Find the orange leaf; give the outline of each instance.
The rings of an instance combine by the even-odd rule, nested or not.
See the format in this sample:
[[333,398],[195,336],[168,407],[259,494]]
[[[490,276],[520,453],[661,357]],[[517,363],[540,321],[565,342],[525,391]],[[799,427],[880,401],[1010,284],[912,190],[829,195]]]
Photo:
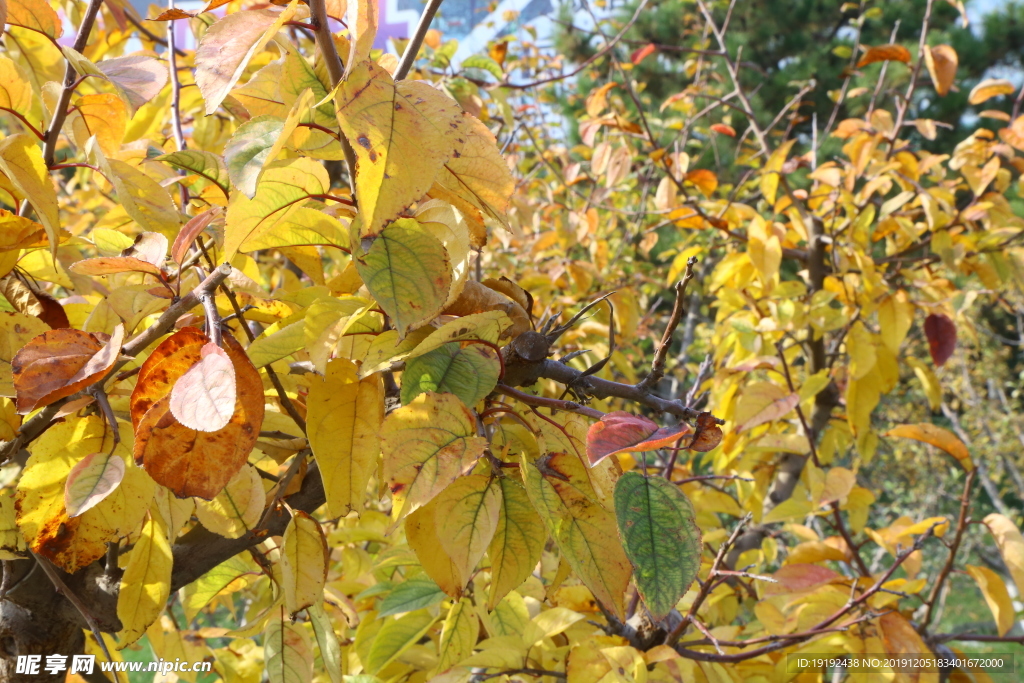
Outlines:
[[657,424],[645,417],[632,415],[621,410],[607,414],[589,428],[587,438],[587,453],[589,464],[593,466],[608,456],[617,453],[651,451],[670,445],[693,430],[687,423],[681,423],[669,428],[659,428]]
[[134,429],[138,431],[140,422],[148,410],[159,400],[170,394],[175,380],[183,375],[200,359],[202,346],[209,341],[205,334],[193,327],[185,327],[166,339],[153,350],[142,366],[138,374],[135,387],[130,398],[129,409]]
[[11,363],[19,413],[24,414],[73,394],[101,379],[115,363],[124,335],[124,326],[119,324],[106,344],[93,334],[68,328],[51,330],[36,337],[18,351]]
[[975,86],[972,90],[969,96],[969,103],[972,105],[980,104],[994,97],[1012,94],[1016,88],[1008,81],[1003,79],[986,79]]
[[909,438],[929,444],[941,449],[955,458],[969,471],[974,467],[970,454],[965,444],[952,433],[945,429],[929,423],[900,425],[886,432],[885,436]]
[[184,10],[176,8],[172,8],[164,11],[155,18],[149,19],[149,21],[170,21],[180,19],[191,19],[199,14],[196,12],[188,12]]
[[632,64],[637,65],[641,63],[644,59],[654,53],[657,49],[654,44],[649,44],[634,51],[631,55],[631,60]]
[[925,62],[938,95],[945,96],[949,91],[954,81],[958,65],[958,56],[955,50],[949,45],[939,45],[925,48]]
[[874,46],[870,47],[867,51],[857,63],[857,69],[872,63],[882,61],[897,61],[909,64],[911,61],[911,56],[908,50],[904,46],[893,44]]
[[213,432],[220,430],[228,424],[234,411],[236,392],[234,367],[226,352],[211,341],[201,348],[201,360],[189,370],[175,383],[170,395],[169,409],[176,419],[184,426],[198,431]]
[[86,259],[75,263],[68,267],[70,271],[80,275],[93,276],[101,276],[126,272],[142,272],[159,276],[161,272],[159,268],[150,263],[134,257],[101,257]]
[[718,180],[716,175],[712,171],[705,169],[697,169],[686,174],[685,180],[692,183],[697,186],[701,193],[708,197],[718,188]]
[[708,412],[703,412],[697,417],[695,433],[687,447],[691,450],[699,452],[707,452],[712,450],[719,445],[723,437],[723,433],[714,416]]
[[198,497],[210,500],[220,492],[245,463],[258,437],[264,414],[264,397],[262,379],[240,345],[228,334],[223,335],[225,350],[234,368],[236,387],[235,407],[229,422],[221,430],[206,432],[191,429],[178,422],[169,410],[173,383],[202,358],[201,348],[210,341],[195,328],[185,328],[161,343],[143,366],[130,404],[133,420],[143,406],[150,405],[137,423],[134,456],[155,481],[167,487],[179,497]]
[[735,139],[736,133],[735,129],[731,126],[725,124],[719,123],[711,125],[710,129],[715,132],[726,135]]

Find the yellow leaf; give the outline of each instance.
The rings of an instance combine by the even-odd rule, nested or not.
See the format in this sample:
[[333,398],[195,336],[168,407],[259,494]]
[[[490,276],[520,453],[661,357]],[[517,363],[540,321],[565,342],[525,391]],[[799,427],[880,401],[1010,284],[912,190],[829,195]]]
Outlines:
[[779,182],[779,174],[791,148],[796,140],[791,139],[778,147],[772,154],[761,171],[760,188],[767,202],[771,205],[775,204]]
[[378,0],[348,0],[346,17],[349,30],[349,51],[346,63],[345,79],[349,78],[356,66],[370,58],[370,53],[376,38],[378,28],[379,16]]
[[209,530],[227,538],[239,538],[258,524],[266,502],[266,496],[260,475],[252,465],[245,463],[224,488],[211,501],[196,498],[196,515],[202,525]]
[[[437,239],[420,228],[414,219],[399,219],[389,225],[376,236],[362,240],[364,252],[353,254],[359,274],[367,288],[393,322],[402,339],[409,332],[425,325],[440,313],[447,299],[452,279],[452,272],[447,251]],[[367,241],[371,245],[365,250]]]
[[[134,531],[141,522],[153,498],[155,485],[151,478],[130,460],[129,446],[132,442],[130,425],[120,422],[121,442],[115,449],[110,429],[103,417],[92,415],[82,418],[70,418],[51,427],[32,446],[30,455],[18,485],[18,525],[32,550],[47,557],[57,565],[71,573],[105,555],[107,543]],[[65,481],[73,466],[87,455],[98,452],[112,452],[127,461],[122,484],[101,502],[78,517],[69,518],[65,509],[64,497]]]
[[458,599],[461,595],[464,583],[460,574],[453,561],[444,551],[439,538],[435,514],[437,507],[435,499],[406,516],[404,527],[407,541],[419,560],[426,574],[448,595]]
[[958,460],[965,469],[969,471],[974,467],[970,454],[966,445],[952,433],[945,429],[929,423],[900,425],[886,432],[885,436],[910,438],[930,444],[943,450]]
[[521,463],[526,489],[531,502],[544,521],[564,557],[575,573],[601,603],[616,614],[622,615],[624,594],[632,573],[632,568],[620,542],[614,514],[601,505],[591,484],[584,464],[577,455],[563,452],[549,452],[532,462],[526,454],[522,455]]
[[375,469],[380,448],[377,436],[384,418],[384,403],[383,388],[379,376],[357,380],[355,366],[346,359],[333,359],[327,364],[326,375],[322,380],[312,379],[307,400],[307,433],[310,445],[322,475],[328,512],[333,517],[343,517],[351,511],[361,509],[370,477]]
[[402,80],[396,84],[385,70],[369,61],[356,64],[338,92],[336,102],[338,120],[357,157],[356,192],[362,218],[362,235],[377,234],[384,224],[426,193],[430,188],[442,167],[463,144],[463,122],[458,104],[426,83]]
[[608,101],[608,94],[611,89],[620,85],[614,81],[606,83],[598,88],[591,90],[586,97],[585,106],[587,114],[592,117],[598,116],[607,107]]
[[818,501],[819,506],[823,506],[844,500],[852,490],[856,482],[856,474],[847,468],[839,467],[832,467],[828,472],[825,478],[824,487],[819,496]]
[[46,332],[51,328],[37,317],[15,312],[0,312],[0,396],[12,397],[16,396],[13,381],[11,362],[15,354],[33,338]]
[[483,212],[509,229],[506,213],[516,184],[508,165],[498,149],[494,136],[484,124],[469,113],[463,112],[464,125],[462,134],[465,144],[445,163],[429,193],[455,205],[472,225],[473,246],[479,248],[486,242],[486,233],[478,213]]
[[474,570],[494,536],[497,527],[501,505],[501,488],[484,475],[468,475],[457,479],[437,495],[435,517],[438,537],[445,552],[452,560],[465,585],[473,574]]
[[284,23],[292,19],[296,12],[297,1],[293,0],[283,11],[268,9],[238,11],[214,23],[203,36],[195,53],[195,81],[206,103],[205,112],[207,116],[213,114],[242,75],[250,59],[267,45]]
[[458,664],[471,655],[479,637],[479,621],[473,610],[472,602],[466,598],[461,598],[449,611],[443,624],[439,644],[439,656],[437,668],[437,672],[443,672]]
[[1012,94],[1015,90],[1013,84],[1004,79],[986,79],[976,85],[971,91],[969,95],[969,103],[972,105],[980,104],[994,97]]
[[788,393],[776,385],[766,382],[759,382],[745,387],[735,412],[734,419],[737,423],[736,432],[748,431],[759,425],[784,417],[788,413],[797,405],[800,399],[799,394],[795,393]]
[[469,471],[487,446],[487,440],[476,435],[476,421],[470,410],[453,395],[428,392],[418,396],[414,401],[390,413],[384,420],[380,431],[383,456],[383,476],[393,496],[392,515],[395,522],[432,499],[459,476]]
[[281,606],[271,617],[267,623],[264,632],[264,659],[269,683],[311,683],[313,676],[313,651],[308,636],[300,623],[287,621],[284,614],[285,607]]
[[55,190],[44,163],[42,152],[35,138],[26,134],[10,135],[0,142],[0,170],[9,178],[15,189],[27,198],[45,229],[51,246],[51,254],[55,255],[58,244],[58,233],[60,229],[59,209]]
[[881,339],[893,354],[898,354],[900,346],[906,337],[913,322],[914,314],[914,305],[910,303],[906,292],[901,289],[886,297],[878,307],[878,317]]
[[59,38],[63,32],[62,24],[58,15],[45,0],[8,0],[6,20],[8,24],[21,27],[38,32],[53,38]]
[[1020,593],[1024,586],[1024,539],[1017,527],[1009,518],[997,513],[992,513],[985,517],[984,521],[995,539],[1001,555]]
[[120,150],[127,124],[127,111],[125,105],[117,96],[107,93],[84,95],[76,103],[76,109],[68,118],[78,148],[84,148],[89,138],[95,135],[102,151],[108,156]]
[[0,560],[11,560],[24,559],[28,556],[26,543],[24,537],[17,527],[14,494],[12,489],[5,488],[0,490]]
[[526,492],[522,485],[509,477],[501,477],[497,483],[502,492],[500,514],[496,531],[488,549],[488,554],[491,564],[491,583],[487,606],[490,611],[511,591],[517,588],[529,577],[540,560],[547,537],[540,519],[531,505]]
[[336,221],[312,208],[304,206],[311,197],[330,193],[330,179],[322,163],[305,158],[274,161],[267,165],[257,185],[255,196],[251,199],[242,193],[234,193],[229,203],[225,221],[225,256],[229,261],[238,252],[283,246],[287,243],[295,244],[320,243],[319,239],[327,239],[329,244],[348,247],[347,237],[337,235],[335,228]]
[[847,350],[850,358],[849,373],[851,379],[858,380],[864,377],[876,366],[876,354],[874,337],[858,319],[851,327],[846,340]]
[[991,611],[996,622],[999,636],[1003,636],[1013,627],[1015,620],[1015,611],[1009,594],[1003,579],[996,573],[986,567],[968,565],[964,566],[968,574],[974,579]]
[[165,526],[155,515],[150,517],[143,526],[141,535],[132,548],[120,585],[116,612],[123,626],[119,638],[119,649],[123,649],[140,638],[151,624],[157,620],[162,613],[169,597],[173,560]]
[[933,412],[939,410],[942,403],[943,393],[940,381],[933,371],[929,366],[915,358],[909,357],[904,360],[913,368],[916,375],[922,384],[930,407]]
[[318,522],[303,511],[295,511],[284,533],[281,550],[281,573],[287,611],[293,615],[302,609],[322,602],[328,567],[328,549],[326,539]]
[[872,412],[878,404],[881,395],[879,379],[877,375],[870,373],[859,380],[851,380],[847,386],[847,419],[853,432],[857,436],[870,432],[870,420]]
[[951,46],[943,44],[925,48],[924,57],[932,81],[938,95],[945,96],[949,91],[954,81],[958,65],[958,56],[956,52]]
[[167,190],[156,181],[138,168],[117,159],[107,160],[97,140],[96,144],[86,143],[86,153],[94,157],[95,161],[115,188],[118,201],[128,215],[148,231],[160,232],[168,236],[176,234],[180,221],[180,216]]
[[32,87],[18,65],[7,57],[0,57],[0,107],[26,116],[31,111],[32,99]]

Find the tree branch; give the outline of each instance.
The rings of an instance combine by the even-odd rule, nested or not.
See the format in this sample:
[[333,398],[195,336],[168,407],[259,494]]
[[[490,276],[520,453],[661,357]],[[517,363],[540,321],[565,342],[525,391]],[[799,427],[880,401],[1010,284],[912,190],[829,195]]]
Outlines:
[[443,0],[430,0],[421,15],[413,36],[406,46],[394,76],[394,80],[397,81],[405,79],[417,57],[420,48],[433,19]]

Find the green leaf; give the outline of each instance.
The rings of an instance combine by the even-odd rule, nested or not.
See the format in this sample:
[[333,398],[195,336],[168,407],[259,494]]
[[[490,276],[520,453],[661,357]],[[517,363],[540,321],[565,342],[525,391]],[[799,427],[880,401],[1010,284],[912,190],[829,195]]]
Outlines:
[[342,652],[339,640],[330,619],[325,610],[322,602],[308,606],[307,611],[319,648],[324,666],[332,683],[342,683],[343,677]]
[[585,465],[576,453],[557,451],[548,453],[533,461],[524,452],[521,463],[526,491],[533,506],[545,522],[561,553],[575,573],[601,603],[618,615],[624,614],[623,597],[629,584],[632,569],[619,539],[614,518],[611,512],[602,506],[592,485]]
[[491,585],[487,607],[492,612],[504,597],[519,586],[530,576],[541,556],[547,537],[543,524],[531,505],[526,492],[521,484],[509,477],[500,477],[497,482],[502,492],[502,503],[497,529],[488,549],[488,554],[491,564]]
[[223,161],[220,157],[209,152],[198,150],[184,150],[155,157],[155,161],[163,161],[174,167],[200,176],[218,186],[223,192],[226,198],[230,193],[230,177]]
[[462,62],[462,69],[473,68],[481,69],[488,72],[492,75],[500,82],[504,75],[500,65],[489,56],[477,54],[469,57]]
[[225,163],[232,183],[247,196],[251,197],[255,194],[257,180],[276,142],[284,133],[285,121],[273,116],[266,115],[253,118],[239,126],[225,147],[224,152]]
[[374,638],[364,665],[365,669],[372,674],[376,674],[393,661],[403,652],[417,642],[433,625],[435,618],[426,610],[419,610],[394,620],[388,619],[378,632]]
[[[452,273],[447,250],[436,238],[419,229],[419,224],[411,219],[400,219],[389,225],[377,236],[363,240],[364,250],[355,260],[358,273],[370,292],[393,322],[402,339],[409,332],[425,325],[440,313],[446,301],[452,278]],[[367,241],[372,241],[368,251],[364,248]]]
[[410,612],[438,604],[447,598],[446,594],[440,589],[436,583],[428,578],[422,577],[407,580],[397,585],[381,602],[378,616],[383,617]]
[[623,474],[616,485],[614,497],[617,522],[626,553],[635,569],[634,578],[641,596],[654,618],[659,620],[667,616],[695,579],[700,567],[702,548],[701,533],[695,522],[695,514],[692,504],[678,487],[670,482],[658,477],[646,477],[634,470]]
[[457,343],[449,343],[440,348],[408,361],[402,376],[401,399],[403,404],[407,404],[420,394],[428,391],[453,393],[468,406],[472,406],[485,397],[495,388],[500,372],[500,363],[494,350],[485,346],[471,345],[461,348]]

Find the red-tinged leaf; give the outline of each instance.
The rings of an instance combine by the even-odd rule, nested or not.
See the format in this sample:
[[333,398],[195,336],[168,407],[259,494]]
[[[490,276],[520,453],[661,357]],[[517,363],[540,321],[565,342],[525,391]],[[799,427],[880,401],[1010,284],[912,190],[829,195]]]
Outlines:
[[97,257],[76,262],[69,267],[70,271],[80,275],[93,276],[102,276],[126,272],[141,272],[158,276],[162,273],[159,268],[150,263],[134,257]]
[[65,485],[65,507],[69,518],[77,517],[98,504],[114,491],[122,481],[125,471],[125,460],[119,455],[99,452],[88,455],[73,466],[68,475]]
[[212,342],[203,346],[200,353],[201,359],[175,383],[170,395],[169,409],[174,416],[183,426],[199,431],[214,432],[228,425],[234,411],[236,396],[236,386],[234,369],[231,360],[225,351]]
[[654,53],[657,49],[654,44],[649,44],[636,50],[631,55],[631,62],[635,65],[639,64],[647,57]]
[[693,430],[686,422],[667,428],[659,428],[657,424],[646,417],[636,416],[619,410],[608,414],[589,428],[587,439],[587,454],[590,465],[594,466],[606,457],[618,453],[652,451],[670,445]]
[[151,264],[160,270],[166,259],[168,244],[167,237],[160,233],[152,232],[144,232],[137,236],[133,245],[121,252],[121,257],[132,257]]
[[726,135],[732,138],[736,138],[736,132],[734,128],[728,125],[720,123],[717,123],[710,126],[710,129],[715,132]]
[[926,319],[924,325],[924,331],[928,341],[930,354],[935,365],[940,368],[949,359],[956,347],[957,331],[955,323],[943,314],[929,314]]
[[179,232],[172,246],[171,255],[173,260],[180,265],[185,259],[186,253],[196,238],[209,226],[212,221],[222,215],[223,207],[214,207],[199,214],[188,221]]
[[723,437],[723,433],[716,418],[710,412],[703,412],[697,417],[695,433],[686,447],[691,450],[699,452],[707,452],[713,449],[719,445]]
[[39,318],[53,329],[71,328],[65,309],[56,299],[44,292],[36,292],[35,296],[38,301],[40,312],[36,314]]
[[809,591],[843,578],[840,574],[830,569],[814,564],[798,564],[785,565],[770,576],[775,579],[776,583],[768,583],[764,585],[764,595],[768,596]]
[[151,21],[171,21],[179,19],[189,19],[198,15],[198,12],[188,12],[184,10],[176,8],[166,10],[156,17],[148,20]]
[[124,337],[124,326],[120,323],[105,345],[96,335],[68,328],[48,331],[36,337],[18,351],[11,363],[19,413],[24,414],[75,393],[101,379],[115,363]]

